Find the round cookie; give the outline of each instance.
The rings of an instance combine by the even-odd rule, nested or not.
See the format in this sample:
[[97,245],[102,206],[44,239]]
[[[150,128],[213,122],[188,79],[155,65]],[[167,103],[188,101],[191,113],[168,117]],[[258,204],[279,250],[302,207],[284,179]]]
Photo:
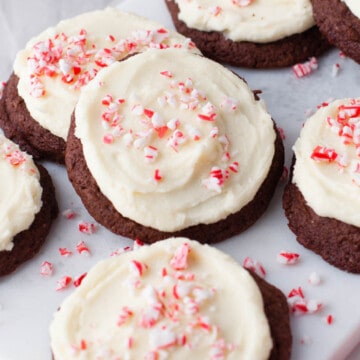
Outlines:
[[28,42],[25,48],[17,54],[14,64],[14,72],[5,86],[2,106],[6,108],[0,118],[0,126],[8,137],[19,144],[22,149],[33,155],[35,159],[43,159],[63,163],[64,159],[65,143],[70,123],[71,114],[77,101],[81,88],[94,78],[99,71],[110,64],[138,52],[144,51],[149,48],[164,48],[172,46],[194,49],[193,43],[179,34],[167,30],[159,23],[112,8],[87,13],[62,21],[55,26],[46,30]]
[[173,360],[188,357],[195,359],[225,358],[230,360],[243,358],[260,360],[265,359],[283,360],[290,359],[292,341],[289,322],[289,311],[285,296],[276,288],[240,266],[230,257],[216,249],[185,238],[171,238],[100,262],[90,270],[80,286],[63,303],[55,314],[50,329],[51,346],[55,360],[82,358],[110,359],[119,356],[140,359],[159,359],[167,356]]
[[304,246],[318,254],[327,262],[343,270],[354,273],[360,273],[360,187],[359,175],[360,163],[360,146],[359,129],[360,99],[341,99],[333,102],[321,108],[311,117],[306,122],[299,137],[294,146],[294,162],[292,176],[285,190],[283,197],[283,206],[289,223],[289,227],[295,234],[298,241]]
[[[290,66],[307,60],[311,57],[320,55],[330,48],[329,43],[316,26],[313,19],[310,0],[299,0],[286,3],[272,4],[266,4],[266,1],[248,1],[245,5],[241,5],[239,1],[217,2],[202,0],[191,1],[181,0],[164,0],[168,8],[177,31],[192,39],[205,56],[232,65],[253,68],[274,68]],[[182,13],[179,9],[184,9]]]
[[348,0],[311,0],[312,2],[314,14],[314,18],[320,30],[332,45],[337,47],[349,57],[356,61],[358,63],[360,63],[360,7],[358,1]]
[[202,242],[217,242],[242,232],[254,223],[266,210],[282,172],[284,157],[283,144],[262,101],[255,97],[244,81],[224,67],[208,59],[180,49],[168,49],[160,51],[150,50],[107,68],[83,90],[73,116],[66,149],[66,162],[69,178],[90,214],[100,223],[115,233],[149,243],[175,235],[190,237]]
[[35,164],[30,156],[20,151],[17,145],[0,134],[0,165],[2,180],[0,195],[1,232],[0,239],[0,277],[12,272],[21,264],[31,258],[37,253],[44,242],[49,232],[52,221],[57,216],[58,210],[53,183],[46,169],[39,164]]

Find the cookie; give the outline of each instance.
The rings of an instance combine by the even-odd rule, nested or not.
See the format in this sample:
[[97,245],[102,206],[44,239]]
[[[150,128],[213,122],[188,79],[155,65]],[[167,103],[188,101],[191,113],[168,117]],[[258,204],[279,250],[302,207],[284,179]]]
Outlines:
[[307,120],[294,147],[295,156],[292,177],[285,189],[283,197],[283,206],[288,219],[289,227],[295,234],[298,241],[307,248],[320,255],[324,260],[340,269],[354,273],[360,273],[360,202],[358,201],[360,193],[360,178],[359,174],[360,164],[359,148],[360,143],[359,132],[360,99],[339,99],[321,108],[311,117]]
[[103,68],[134,53],[144,51],[148,48],[165,48],[170,46],[183,47],[196,51],[192,42],[178,34],[168,31],[159,23],[112,8],[87,13],[62,21],[54,27],[48,29],[28,42],[25,48],[17,54],[14,65],[14,70],[4,91],[5,116],[0,116],[0,126],[7,136],[19,144],[22,149],[33,155],[35,159],[42,159],[64,163],[65,144],[72,112],[77,101],[81,88],[89,82]]
[[336,46],[338,48],[345,54],[360,64],[360,10],[359,3],[355,1],[343,0],[345,1],[335,0],[311,0],[312,2],[314,14],[314,18],[320,30],[332,45]]
[[185,238],[170,238],[158,243],[125,253],[100,262],[90,270],[81,284],[63,303],[55,314],[50,328],[51,346],[55,360],[74,359],[81,354],[89,358],[111,358],[119,355],[139,359],[156,359],[166,354],[170,359],[183,359],[187,357],[194,359],[218,358],[239,359],[245,355],[252,359],[272,359],[283,360],[290,359],[292,339],[289,322],[289,311],[286,299],[280,290],[238,265],[232,258],[216,249]]
[[300,0],[289,2],[279,2],[268,4],[264,1],[248,1],[246,5],[239,5],[240,1],[229,1],[227,5],[221,1],[213,2],[209,6],[200,0],[190,2],[185,0],[164,0],[168,8],[177,31],[192,39],[205,56],[230,65],[253,68],[276,68],[290,66],[307,60],[311,57],[323,54],[330,46],[326,39],[315,25],[312,14],[311,4],[309,0]]
[[149,243],[174,235],[190,237],[202,242],[217,242],[240,233],[253,224],[266,210],[283,169],[284,153],[283,145],[263,101],[257,99],[244,81],[224,67],[206,58],[178,49],[167,49],[161,51],[153,50],[134,56],[103,71],[82,93],[74,113],[66,150],[66,162],[69,178],[90,214],[100,223],[117,234]]
[[0,209],[1,218],[0,222],[2,231],[0,237],[0,276],[6,275],[14,271],[19,265],[33,257],[39,250],[46,239],[53,221],[59,212],[55,196],[55,192],[51,178],[46,169],[41,164],[35,164],[30,156],[20,151],[16,145],[0,134],[0,166],[3,182],[0,191],[1,204]]

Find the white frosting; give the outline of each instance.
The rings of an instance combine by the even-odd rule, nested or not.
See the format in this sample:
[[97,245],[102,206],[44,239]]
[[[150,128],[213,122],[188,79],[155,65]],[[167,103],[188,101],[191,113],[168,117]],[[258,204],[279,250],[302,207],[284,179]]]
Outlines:
[[31,157],[19,150],[18,146],[13,143],[0,134],[0,210],[0,251],[6,250],[9,251],[13,248],[13,237],[22,231],[28,229],[34,220],[36,213],[40,210],[42,203],[41,201],[42,189],[39,182],[39,174]]
[[[14,69],[15,73],[20,79],[18,86],[19,95],[23,98],[32,117],[53,134],[66,139],[71,115],[79,95],[79,90],[83,83],[94,77],[96,72],[115,61],[122,59],[132,53],[144,50],[149,47],[164,47],[179,44],[186,47],[191,43],[176,33],[165,31],[161,24],[112,8],[107,9],[83,14],[73,18],[62,21],[55,27],[50,28],[28,42],[24,50],[20,51],[15,60]],[[68,83],[64,81],[63,76],[67,76]]]
[[[275,133],[272,120],[262,101],[256,101],[252,92],[243,80],[221,65],[202,57],[180,49],[150,50],[104,69],[82,92],[75,111],[76,121],[76,136],[81,139],[86,162],[101,191],[121,214],[143,225],[166,231],[173,231],[201,223],[212,223],[238,211],[252,200],[268,173],[274,156]],[[113,101],[110,105],[103,105],[102,101],[107,99],[110,94]],[[102,121],[110,115],[112,121]]]
[[[322,107],[311,117],[306,122],[299,137],[294,146],[296,160],[294,171],[293,181],[300,190],[308,204],[318,215],[337,219],[346,223],[360,227],[360,116],[360,99],[341,99],[330,103],[327,107]],[[327,156],[313,150],[318,146],[326,147],[329,160],[320,160],[319,157]],[[350,106],[351,110],[339,111],[341,105]],[[348,136],[339,134],[347,134],[348,128],[352,128]],[[347,111],[347,115],[345,120],[340,119]],[[354,116],[349,117],[349,112],[354,112]]]
[[51,345],[55,360],[90,359],[107,360],[120,359],[201,359],[256,360],[268,359],[272,344],[269,327],[263,309],[263,301],[256,283],[246,271],[227,255],[214,248],[183,238],[172,238],[102,261],[90,270],[80,286],[63,302],[50,327]]
[[310,0],[255,0],[244,6],[238,5],[247,1],[239,0],[175,0],[180,9],[179,18],[186,23],[188,27],[204,31],[216,31],[224,33],[224,36],[234,41],[248,41],[252,42],[265,43],[278,40],[291,35],[304,32],[315,25],[313,17],[312,8]]
[[342,0],[347,6],[354,15],[360,19],[360,4],[359,0]]

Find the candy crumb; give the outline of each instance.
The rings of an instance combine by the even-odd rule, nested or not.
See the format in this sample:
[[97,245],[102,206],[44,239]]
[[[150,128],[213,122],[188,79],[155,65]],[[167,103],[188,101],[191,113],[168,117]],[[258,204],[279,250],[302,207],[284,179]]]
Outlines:
[[324,320],[326,324],[331,325],[333,324],[334,320],[334,319],[333,315],[330,314],[323,318],[323,320]]
[[76,214],[72,209],[67,209],[62,212],[62,216],[69,220],[75,218]]
[[91,234],[95,233],[96,229],[96,225],[93,223],[82,221],[84,222],[80,222],[78,226],[79,231],[85,234],[91,235]]
[[309,276],[308,280],[309,284],[316,286],[320,284],[321,283],[321,279],[318,273],[314,272],[312,272]]
[[252,271],[262,278],[265,278],[266,275],[266,271],[264,267],[259,261],[248,256],[244,259],[243,266],[245,268]]
[[279,263],[286,265],[293,265],[298,263],[300,259],[300,255],[298,253],[286,251],[282,250],[277,256],[277,258],[276,258]]
[[69,276],[66,275],[62,277],[57,281],[57,284],[56,291],[61,291],[67,288],[71,285],[72,281],[72,278]]
[[40,274],[43,276],[51,276],[53,274],[54,268],[53,264],[51,262],[45,261],[41,264],[40,270]]

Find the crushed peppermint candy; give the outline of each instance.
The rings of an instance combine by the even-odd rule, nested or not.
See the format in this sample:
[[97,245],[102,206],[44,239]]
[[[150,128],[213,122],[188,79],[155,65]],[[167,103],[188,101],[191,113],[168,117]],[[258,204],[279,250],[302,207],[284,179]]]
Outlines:
[[71,209],[67,209],[62,212],[62,216],[69,220],[72,219],[74,219],[76,217],[76,213]]
[[232,2],[232,4],[242,7],[245,7],[251,5],[251,3],[255,0],[231,0]]
[[[161,168],[157,167],[158,161],[169,148],[178,153],[186,146],[194,142],[200,142],[203,138],[206,142],[210,138],[218,141],[223,152],[218,165],[209,169],[209,175],[201,180],[202,185],[210,191],[221,192],[226,182],[234,173],[239,173],[240,163],[234,160],[230,151],[231,144],[227,134],[220,134],[219,129],[215,124],[221,112],[233,112],[237,110],[237,100],[225,96],[217,106],[210,102],[204,92],[196,87],[192,79],[178,80],[172,71],[164,69],[159,74],[163,81],[168,82],[168,87],[157,97],[157,104],[160,109],[144,106],[134,94],[127,99],[117,98],[114,94],[108,93],[101,99],[102,112],[100,120],[104,133],[101,138],[105,145],[110,145],[120,141],[126,146],[142,152],[145,163],[149,165],[149,180],[159,185],[165,177]],[[193,123],[188,123],[178,118],[163,118],[161,110],[167,107],[176,108],[189,112],[192,117]],[[129,110],[133,117],[133,127],[125,124],[126,114]]]
[[[360,105],[359,101],[352,98],[348,104],[340,104],[337,108],[336,116],[328,116],[324,119],[327,128],[333,133],[337,135],[340,141],[345,147],[337,150],[324,144],[315,146],[310,156],[313,161],[324,164],[335,164],[340,174],[347,168],[352,181],[355,185],[360,186]],[[348,147],[352,147],[355,151],[356,158],[355,161],[350,161]]]
[[46,93],[43,78],[48,77],[52,78],[59,77],[63,83],[68,85],[73,89],[77,90],[85,85],[95,77],[100,69],[108,66],[115,62],[135,53],[141,52],[148,48],[164,49],[171,46],[179,48],[183,47],[191,49],[195,47],[194,43],[189,40],[180,45],[180,43],[169,45],[169,40],[170,36],[168,31],[162,28],[151,30],[141,30],[135,31],[127,38],[123,38],[117,41],[114,35],[110,34],[103,40],[110,42],[109,47],[99,48],[96,43],[92,42],[91,38],[85,29],[81,29],[77,35],[70,36],[62,32],[46,39],[35,43],[31,49],[31,53],[27,60],[27,63],[30,74],[29,80],[30,88],[30,95],[36,98],[43,97]]
[[57,291],[61,291],[66,289],[71,286],[72,282],[72,277],[65,275],[64,276],[60,278],[57,282],[56,292]]
[[97,228],[95,223],[92,223],[83,221],[78,224],[78,228],[80,232],[86,234],[90,235],[94,233],[95,233]]
[[292,69],[295,74],[297,78],[301,78],[310,74],[315,70],[318,68],[318,63],[316,58],[315,57],[311,57],[307,62],[297,64],[292,67]]
[[297,253],[285,251],[281,251],[277,256],[276,258],[279,263],[286,265],[291,265],[296,264],[298,263],[300,259],[300,255]]
[[[222,334],[221,330],[210,318],[205,311],[215,311],[212,304],[218,293],[216,289],[209,285],[204,285],[196,275],[189,270],[191,258],[189,256],[191,248],[189,243],[185,242],[177,247],[159,274],[161,278],[157,286],[148,282],[147,271],[151,271],[150,267],[141,260],[134,258],[129,261],[128,273],[129,279],[138,298],[143,298],[143,305],[130,304],[120,306],[114,318],[114,326],[119,327],[130,326],[143,331],[147,331],[149,348],[143,358],[156,360],[165,359],[180,347],[191,349],[201,337],[206,337],[210,343],[207,359],[226,359],[236,349],[236,345],[226,341]],[[137,342],[136,332],[126,339],[126,355],[130,358]],[[185,327],[178,326],[184,321]],[[134,275],[138,280],[133,283]]]
[[84,241],[80,241],[76,246],[76,249],[79,254],[83,254],[88,255],[90,254],[90,251],[88,247],[85,243]]
[[84,278],[86,277],[87,273],[84,273],[82,274],[73,281],[73,283],[75,287],[79,287],[81,284]]
[[322,310],[323,306],[322,302],[314,299],[308,299],[305,297],[302,287],[294,288],[289,292],[287,297],[291,313],[295,315],[299,315],[312,314],[317,313]]
[[243,267],[252,271],[262,278],[265,278],[266,274],[266,271],[264,267],[259,261],[248,256],[248,257],[245,258],[243,262]]
[[68,257],[74,254],[73,253],[73,252],[67,248],[60,248],[58,249],[60,254],[60,255],[64,257]]
[[54,267],[52,263],[48,261],[44,261],[41,265],[40,270],[40,274],[43,276],[52,276],[54,271]]
[[313,272],[309,275],[308,279],[308,283],[315,286],[319,285],[321,283],[321,279],[318,273],[317,272]]

